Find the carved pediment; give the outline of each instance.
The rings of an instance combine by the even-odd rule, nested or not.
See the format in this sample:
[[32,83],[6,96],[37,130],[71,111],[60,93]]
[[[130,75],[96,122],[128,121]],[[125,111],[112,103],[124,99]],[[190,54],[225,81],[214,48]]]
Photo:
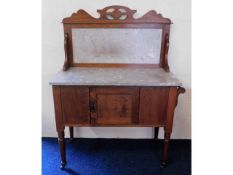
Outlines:
[[134,18],[133,16],[137,11],[124,6],[121,6],[115,5],[113,6],[109,6],[97,11],[100,15],[100,17],[99,18],[95,18],[93,17],[85,11],[81,9],[74,13],[69,17],[63,19],[63,23],[71,24],[80,23],[131,23],[129,22],[138,23],[155,23],[170,24],[171,20],[167,18],[165,18],[154,10],[152,10],[147,13],[141,17],[139,18]]

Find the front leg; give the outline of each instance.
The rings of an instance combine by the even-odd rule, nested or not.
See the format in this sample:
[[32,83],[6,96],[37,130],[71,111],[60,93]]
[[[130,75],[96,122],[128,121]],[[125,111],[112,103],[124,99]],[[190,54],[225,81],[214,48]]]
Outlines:
[[170,138],[172,130],[173,124],[173,120],[175,108],[177,104],[177,100],[178,96],[179,93],[183,92],[183,89],[180,89],[176,87],[171,87],[169,91],[168,103],[167,105],[166,122],[166,126],[164,128],[164,137],[163,154],[162,161],[160,167],[164,168],[165,167],[167,166],[168,162],[168,150]]
[[163,168],[167,166],[168,164],[168,152],[170,139],[171,133],[165,131],[164,135],[164,139],[163,152],[162,161],[160,167]]
[[64,168],[66,164],[66,157],[65,142],[64,135],[64,131],[60,131],[62,132],[58,132],[58,141],[60,149],[61,163],[61,167],[59,168],[63,169],[64,169]]

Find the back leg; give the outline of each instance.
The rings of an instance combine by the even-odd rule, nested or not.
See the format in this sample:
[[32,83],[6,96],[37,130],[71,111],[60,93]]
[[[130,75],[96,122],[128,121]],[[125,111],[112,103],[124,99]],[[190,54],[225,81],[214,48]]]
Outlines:
[[159,127],[155,127],[154,130],[154,139],[157,140],[158,139]]
[[73,127],[70,126],[69,128],[70,136],[70,142],[71,144],[74,140],[73,133]]

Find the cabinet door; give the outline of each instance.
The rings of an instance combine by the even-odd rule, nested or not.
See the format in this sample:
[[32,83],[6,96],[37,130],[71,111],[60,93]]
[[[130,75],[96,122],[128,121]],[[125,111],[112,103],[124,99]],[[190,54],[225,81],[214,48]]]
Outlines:
[[166,113],[168,98],[169,91],[169,87],[155,87],[153,88],[141,88],[140,91],[140,103],[139,122],[140,124],[151,125],[164,125],[165,121]]
[[65,122],[67,124],[89,124],[90,122],[89,100],[89,88],[85,87],[66,86],[62,86],[64,87],[61,87],[61,98],[62,102],[63,118],[63,122]]
[[91,123],[96,124],[103,124],[103,125],[107,124],[114,125],[134,124],[138,123],[138,119],[139,97],[139,89],[137,88],[114,88],[111,87],[107,88],[103,88],[99,87],[101,88],[91,88],[90,92],[91,100]]

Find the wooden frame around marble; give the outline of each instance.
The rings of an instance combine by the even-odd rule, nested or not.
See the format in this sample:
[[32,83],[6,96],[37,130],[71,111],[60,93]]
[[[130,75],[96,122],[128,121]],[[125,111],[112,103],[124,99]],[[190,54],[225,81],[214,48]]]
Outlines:
[[[65,62],[64,63],[63,70],[66,71],[70,67],[150,67],[157,68],[162,67],[165,71],[169,71],[168,58],[169,39],[171,19],[165,18],[160,14],[153,10],[150,11],[141,17],[139,18],[134,18],[133,16],[137,11],[124,6],[119,6],[115,5],[113,6],[109,6],[97,11],[100,15],[99,19],[93,17],[85,11],[81,9],[74,13],[69,17],[63,19],[64,33]],[[162,34],[162,40],[160,56],[160,64],[127,64],[105,63],[74,63],[73,60],[72,35],[72,28],[153,28],[162,29],[163,33]],[[121,18],[124,17],[124,19]]]

